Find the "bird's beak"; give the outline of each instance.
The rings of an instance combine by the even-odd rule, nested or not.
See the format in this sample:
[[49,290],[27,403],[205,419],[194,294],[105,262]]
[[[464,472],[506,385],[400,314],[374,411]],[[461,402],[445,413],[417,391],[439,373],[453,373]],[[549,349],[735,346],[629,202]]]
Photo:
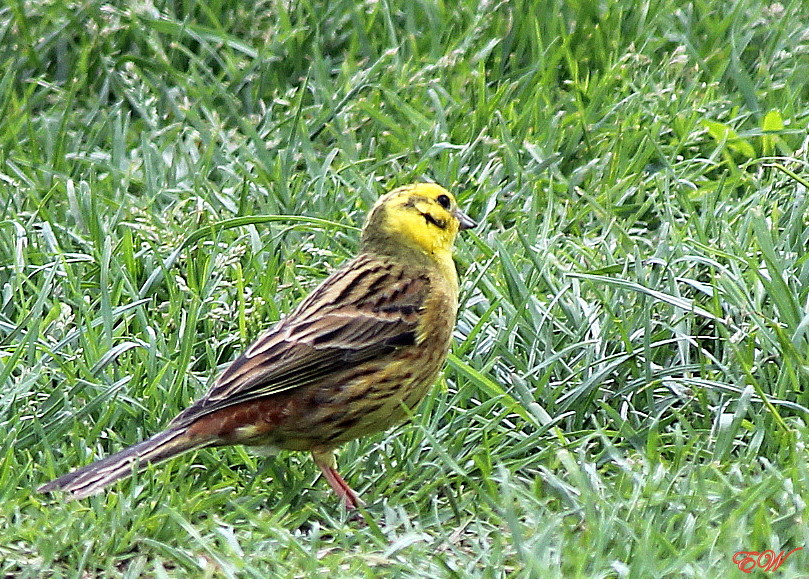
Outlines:
[[454,213],[460,224],[459,229],[460,231],[476,227],[477,223],[462,211],[460,209],[456,209]]

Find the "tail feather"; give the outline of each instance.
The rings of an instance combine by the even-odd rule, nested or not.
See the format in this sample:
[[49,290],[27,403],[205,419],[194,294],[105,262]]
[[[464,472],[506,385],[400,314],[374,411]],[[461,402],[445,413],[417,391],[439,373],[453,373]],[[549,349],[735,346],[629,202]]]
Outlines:
[[37,489],[40,492],[64,491],[70,493],[70,499],[80,499],[97,493],[114,482],[132,475],[135,470],[143,470],[147,465],[161,462],[184,452],[209,445],[211,440],[189,437],[186,428],[176,429],[168,429],[146,440],[105,458],[50,481]]

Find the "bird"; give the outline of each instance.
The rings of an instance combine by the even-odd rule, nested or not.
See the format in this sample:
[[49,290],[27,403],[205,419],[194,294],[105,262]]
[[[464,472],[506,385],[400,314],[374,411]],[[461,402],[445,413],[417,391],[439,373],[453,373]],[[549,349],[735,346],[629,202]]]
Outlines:
[[423,182],[397,188],[380,197],[369,212],[362,229],[358,254],[333,272],[283,319],[264,332],[216,378],[206,393],[169,422],[165,430],[141,442],[39,486],[38,492],[65,491],[68,499],[81,499],[98,493],[112,483],[190,450],[239,444],[269,452],[281,450],[310,452],[322,475],[347,509],[356,509],[362,502],[337,471],[335,449],[349,441],[387,429],[406,420],[436,381],[448,353],[456,321],[459,287],[452,251],[458,232],[478,225],[460,209],[454,196],[438,184]]

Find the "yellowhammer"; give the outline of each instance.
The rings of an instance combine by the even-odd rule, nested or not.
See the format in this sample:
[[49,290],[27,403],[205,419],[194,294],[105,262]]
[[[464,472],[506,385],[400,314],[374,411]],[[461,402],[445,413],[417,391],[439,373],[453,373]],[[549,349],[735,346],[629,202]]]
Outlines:
[[39,488],[42,492],[64,490],[76,499],[88,496],[137,470],[196,448],[237,444],[310,452],[327,481],[348,508],[356,508],[359,498],[337,472],[333,451],[344,442],[391,427],[406,418],[406,408],[414,409],[436,379],[448,352],[458,304],[458,281],[451,251],[457,233],[476,224],[459,209],[451,193],[436,184],[416,184],[396,189],[380,198],[369,214],[363,229],[359,255],[332,274],[286,317],[266,332],[223,372],[202,398],[173,419],[164,431],[144,441],[52,481]]

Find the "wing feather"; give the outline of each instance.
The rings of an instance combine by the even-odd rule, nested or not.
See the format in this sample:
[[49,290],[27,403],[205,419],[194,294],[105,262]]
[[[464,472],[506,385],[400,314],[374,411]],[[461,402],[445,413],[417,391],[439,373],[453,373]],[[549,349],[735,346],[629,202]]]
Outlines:
[[201,416],[225,407],[307,385],[353,365],[385,355],[400,347],[415,343],[420,314],[430,286],[430,279],[423,271],[407,271],[404,267],[376,260],[368,256],[361,256],[330,276],[286,318],[267,331],[222,373],[205,396],[173,420],[174,425],[187,424]]

